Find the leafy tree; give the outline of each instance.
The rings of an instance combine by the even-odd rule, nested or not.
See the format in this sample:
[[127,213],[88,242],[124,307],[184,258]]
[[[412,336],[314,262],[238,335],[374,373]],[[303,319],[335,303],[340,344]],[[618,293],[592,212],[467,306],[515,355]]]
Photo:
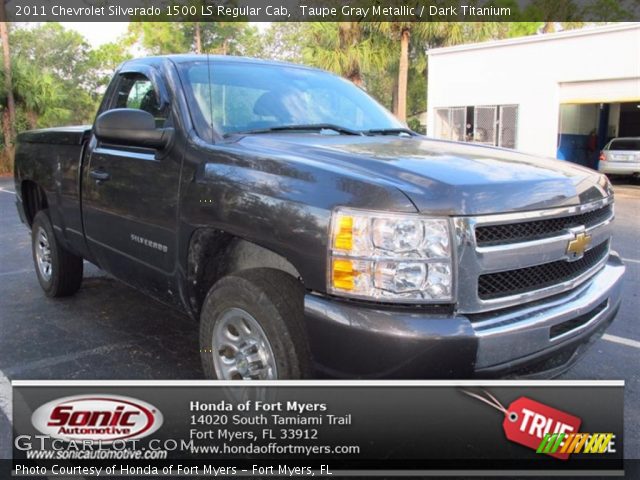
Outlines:
[[112,78],[114,70],[122,63],[132,57],[129,51],[129,46],[125,38],[119,41],[103,44],[89,52],[87,63],[88,75],[86,80],[88,90],[93,99],[96,104],[100,102],[102,94]]
[[12,31],[11,41],[14,55],[27,61],[37,63],[42,69],[54,74],[63,81],[68,82],[72,81],[84,83],[88,73],[86,65],[90,50],[90,46],[80,33],[66,29],[58,23],[52,22],[34,26],[29,25],[25,28],[17,28]]
[[[51,105],[52,108],[62,108],[69,112],[66,123],[74,119],[76,123],[89,121],[95,110],[95,96],[91,94],[91,88],[95,86],[92,82],[92,65],[90,61],[90,47],[82,35],[74,31],[67,30],[57,23],[53,22],[31,27],[13,29],[10,40],[12,45],[14,57],[22,62],[21,71],[26,72],[33,77],[28,83],[23,77],[21,85],[45,85],[51,82],[57,83],[62,95],[58,100],[60,104]],[[38,126],[50,126],[38,123],[39,115],[36,110],[31,110],[29,115]],[[42,93],[53,91],[54,86],[47,89],[43,88],[36,90]],[[32,93],[26,92],[18,92],[22,98],[26,98]],[[28,69],[24,64],[34,67]]]
[[[80,34],[65,29],[58,23],[47,23],[40,25],[29,24],[11,29],[8,40],[11,46],[10,68],[1,67],[0,76],[5,86],[0,92],[3,133],[0,139],[0,157],[4,157],[4,164],[0,164],[0,171],[7,171],[10,165],[8,161],[14,132],[19,132],[26,129],[68,124],[88,123],[92,121],[103,90],[117,65],[128,57],[126,42],[118,41],[92,49]],[[15,105],[13,119],[9,120],[8,107],[10,97]],[[11,79],[11,88],[7,87],[7,76]]]
[[413,56],[410,67],[407,94],[407,118],[413,115],[426,111],[427,107],[427,58],[425,52],[416,52]]
[[193,51],[193,32],[188,30],[185,25],[179,23],[169,22],[132,22],[129,26],[129,32],[130,36],[127,40],[131,43],[139,43],[146,52],[155,55],[160,55],[170,53],[182,53]]
[[25,115],[28,128],[33,129],[38,127],[41,115],[48,115],[43,123],[47,125],[68,122],[71,112],[64,105],[65,96],[62,84],[49,72],[40,72],[38,66],[23,59],[16,59],[14,66],[14,84],[16,99]]
[[261,36],[258,50],[254,52],[254,55],[260,58],[298,63],[302,63],[302,54],[304,33],[306,28],[305,24],[301,22],[273,22]]
[[380,38],[366,33],[362,23],[356,22],[308,22],[302,30],[303,38],[302,58],[305,63],[334,72],[352,81],[359,86],[363,86],[365,72],[378,69],[384,69],[387,63],[387,57],[383,42],[379,42]]
[[245,22],[135,22],[130,24],[128,42],[133,43],[138,42],[144,50],[151,54],[157,55],[194,52],[199,53],[240,54],[248,54],[252,51],[251,43],[258,43],[256,29]]

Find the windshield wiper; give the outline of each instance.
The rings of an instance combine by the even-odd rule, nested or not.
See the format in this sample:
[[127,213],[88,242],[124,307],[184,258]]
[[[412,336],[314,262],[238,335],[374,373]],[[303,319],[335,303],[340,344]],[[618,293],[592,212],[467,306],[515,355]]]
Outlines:
[[407,128],[383,128],[379,129],[372,129],[361,132],[366,135],[395,135],[406,134],[411,136],[415,136],[415,132]]
[[316,124],[290,125],[277,126],[260,129],[236,132],[232,134],[256,134],[277,132],[284,131],[314,131],[331,130],[340,134],[351,135],[362,135],[363,133],[359,131],[350,129],[342,126],[326,123],[320,123]]

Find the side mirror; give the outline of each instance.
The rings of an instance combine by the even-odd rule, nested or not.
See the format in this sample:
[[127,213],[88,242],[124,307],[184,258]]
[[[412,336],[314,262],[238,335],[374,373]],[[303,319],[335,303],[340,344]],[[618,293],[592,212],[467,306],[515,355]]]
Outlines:
[[95,123],[95,134],[98,139],[102,141],[116,144],[161,149],[166,147],[169,143],[173,133],[173,129],[169,128],[156,128],[154,117],[149,113],[145,111],[137,109],[120,108],[106,111],[98,116]]

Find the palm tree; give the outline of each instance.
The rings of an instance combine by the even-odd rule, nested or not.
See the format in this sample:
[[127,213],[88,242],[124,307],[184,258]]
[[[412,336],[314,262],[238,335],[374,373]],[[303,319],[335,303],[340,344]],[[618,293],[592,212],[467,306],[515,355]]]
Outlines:
[[34,129],[38,127],[38,122],[41,116],[45,113],[51,117],[60,117],[64,115],[65,109],[60,106],[64,104],[64,93],[60,85],[50,73],[41,71],[37,65],[24,61],[16,61],[14,64],[14,89],[16,97],[23,108],[29,129]]
[[409,45],[412,28],[406,24],[399,27],[400,48],[399,66],[397,88],[398,88],[397,99],[397,109],[396,116],[402,121],[406,121],[407,94],[409,62]]
[[381,33],[400,45],[396,99],[394,103],[394,114],[402,121],[406,121],[407,105],[407,95],[409,63],[411,48],[411,42],[420,46],[423,50],[435,46],[446,46],[458,44],[464,41],[478,41],[493,37],[498,30],[500,24],[495,22],[379,22],[372,24],[372,28]]
[[338,74],[348,79],[358,86],[362,86],[364,82],[364,74],[367,70],[384,68],[388,58],[384,49],[377,44],[374,36],[366,34],[361,23],[357,22],[339,22],[335,23],[323,22],[311,22],[305,25],[307,30],[306,34],[311,40],[308,45],[303,48],[302,54],[305,62]]
[[400,121],[406,121],[407,97],[407,93],[409,66],[410,43],[412,35],[417,40],[421,42],[426,41],[434,35],[434,29],[432,24],[428,22],[379,22],[372,24],[372,28],[395,42],[399,42],[400,52],[399,50],[398,76],[396,84],[397,89],[394,101],[394,113]]

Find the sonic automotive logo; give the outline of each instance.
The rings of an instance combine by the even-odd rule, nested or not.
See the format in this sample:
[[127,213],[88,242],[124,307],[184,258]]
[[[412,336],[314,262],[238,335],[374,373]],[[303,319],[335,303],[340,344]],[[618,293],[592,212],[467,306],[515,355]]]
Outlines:
[[151,434],[159,429],[163,422],[163,415],[157,408],[147,402],[124,396],[97,394],[73,396],[57,399],[40,406],[33,414],[31,419],[34,427],[42,433],[51,437],[67,441],[80,441],[84,440],[97,441],[106,444],[119,440],[133,440],[142,438]]

